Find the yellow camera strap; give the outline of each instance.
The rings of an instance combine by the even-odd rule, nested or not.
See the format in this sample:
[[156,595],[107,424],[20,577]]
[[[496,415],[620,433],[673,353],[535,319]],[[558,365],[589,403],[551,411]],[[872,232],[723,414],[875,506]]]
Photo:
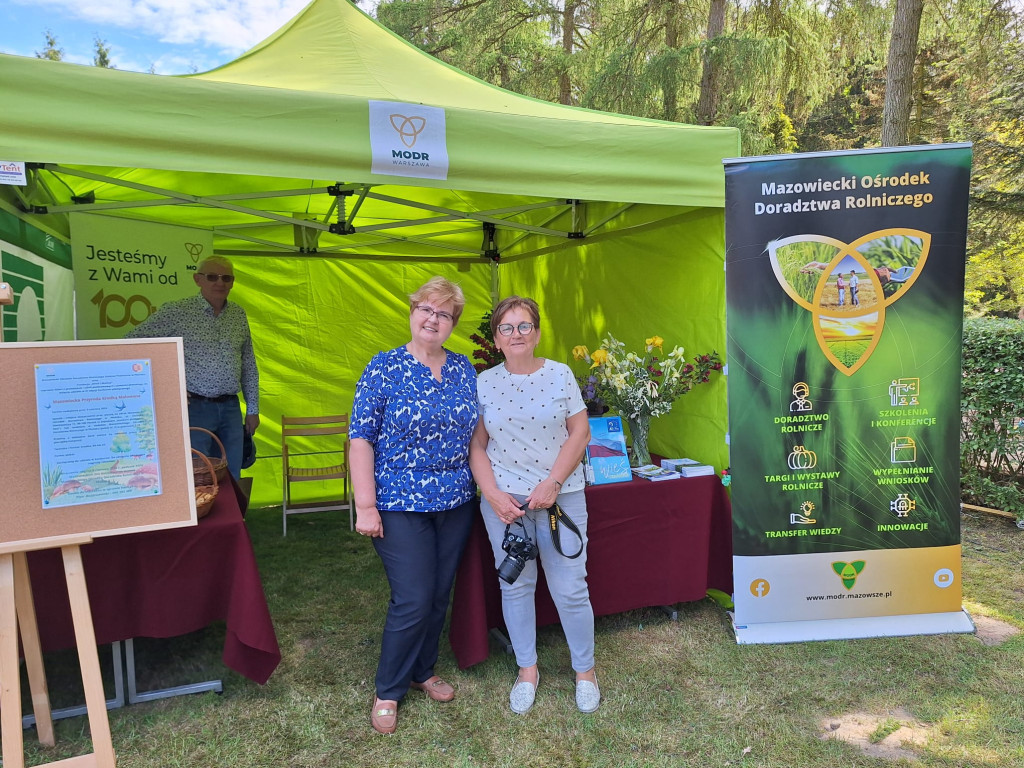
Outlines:
[[[556,502],[548,509],[550,530],[553,544],[558,553],[570,559],[575,559],[581,555],[584,547],[582,536],[578,528],[569,515],[565,513]],[[576,535],[580,543],[578,551],[574,554],[570,555],[566,554],[562,549],[560,541],[560,535],[559,526],[563,525]]]

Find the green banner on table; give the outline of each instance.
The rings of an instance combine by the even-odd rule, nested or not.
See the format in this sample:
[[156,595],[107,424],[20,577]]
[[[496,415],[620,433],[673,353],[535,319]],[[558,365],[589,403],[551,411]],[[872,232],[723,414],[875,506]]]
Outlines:
[[967,205],[971,155],[969,145],[935,146],[726,160],[726,211],[729,404],[734,531],[735,625],[739,642],[773,642],[974,630],[961,605],[959,505],[960,372]]
[[195,294],[197,290],[192,276],[203,259],[213,254],[212,231],[84,213],[71,214],[72,257],[75,282],[77,339],[118,339],[144,320],[165,302]]

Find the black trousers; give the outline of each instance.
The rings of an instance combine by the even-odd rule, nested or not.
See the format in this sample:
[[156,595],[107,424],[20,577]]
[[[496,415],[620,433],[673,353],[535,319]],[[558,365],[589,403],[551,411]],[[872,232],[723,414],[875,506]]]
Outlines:
[[439,650],[439,640],[446,616],[454,577],[477,510],[477,500],[473,500],[450,510],[433,513],[381,511],[384,537],[372,539],[383,564],[392,591],[382,638],[380,659],[376,676],[376,695],[383,700],[401,700],[408,691],[411,682],[422,682],[433,676]]

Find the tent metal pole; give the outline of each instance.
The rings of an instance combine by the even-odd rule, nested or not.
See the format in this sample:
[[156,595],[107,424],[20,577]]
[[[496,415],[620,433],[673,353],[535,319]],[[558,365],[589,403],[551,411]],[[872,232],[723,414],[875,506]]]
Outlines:
[[[506,220],[493,215],[487,215],[494,212],[461,212],[448,208],[394,197],[374,192],[367,192],[368,197],[386,202],[391,202],[443,214],[455,215],[460,218],[466,218],[483,222],[488,222],[500,226],[543,234],[555,237],[567,237],[567,233]],[[535,204],[518,210],[526,210],[565,204],[552,201],[541,204]],[[505,212],[503,208],[495,212]]]
[[68,168],[54,164],[44,164],[46,170],[57,171],[70,175],[120,186],[154,194],[161,194],[180,200],[215,208],[219,208],[249,215],[260,218],[278,221],[291,225],[297,224],[315,229],[328,230],[328,226],[315,221],[306,221],[266,211],[235,205],[212,198],[186,194],[137,183],[118,180],[81,170]]
[[[408,242],[424,245],[440,250],[478,255],[479,251],[473,248],[463,247],[452,244],[434,242],[425,237],[410,237],[390,236],[368,241],[362,241],[350,246],[330,246],[316,249],[318,253],[326,254],[339,252],[349,248],[368,248],[381,243]],[[283,253],[290,253],[298,252],[299,248],[274,241],[242,234],[229,227],[215,227],[213,231],[215,235],[223,237],[230,237],[279,249]]]
[[496,261],[492,260],[490,264],[491,272],[491,306],[492,310],[496,307],[499,301],[500,293],[500,286],[499,263]]
[[[356,261],[384,261],[401,263],[448,264],[468,264],[481,263],[485,261],[482,257],[472,258],[416,256],[403,256],[372,254],[335,254],[319,252],[299,252],[286,254],[289,259],[298,258]],[[278,258],[285,254],[279,252],[238,249],[220,249],[215,248],[214,253],[221,256],[238,257]]]
[[620,216],[635,205],[633,203],[629,203],[622,206],[618,209],[607,216],[594,223],[593,225],[584,230],[583,229],[584,236],[589,235],[610,221]]

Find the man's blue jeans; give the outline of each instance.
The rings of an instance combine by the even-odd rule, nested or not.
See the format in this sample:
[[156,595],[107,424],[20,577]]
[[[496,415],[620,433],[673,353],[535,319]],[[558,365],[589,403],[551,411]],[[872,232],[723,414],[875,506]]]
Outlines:
[[[237,397],[221,402],[215,402],[193,398],[189,399],[188,409],[190,426],[203,428],[215,434],[224,444],[229,471],[237,480],[240,476],[243,445],[243,422]],[[190,435],[192,447],[208,456],[219,458],[220,453],[212,438],[205,433],[191,430]]]

